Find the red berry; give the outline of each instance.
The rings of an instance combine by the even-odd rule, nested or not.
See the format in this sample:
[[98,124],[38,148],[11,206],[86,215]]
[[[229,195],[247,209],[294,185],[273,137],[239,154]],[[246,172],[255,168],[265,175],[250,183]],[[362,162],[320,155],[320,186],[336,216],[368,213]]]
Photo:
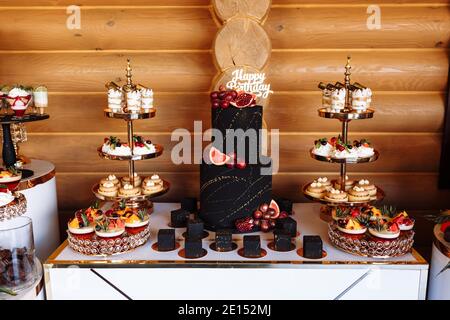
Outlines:
[[271,219],[271,215],[269,213],[265,213],[263,216],[263,218],[267,220]]
[[267,211],[267,215],[268,213],[271,218],[274,214],[275,216],[276,211],[272,208],[269,208]]
[[222,102],[221,100],[220,106],[224,109],[228,108],[230,104],[229,101],[223,100]]
[[275,227],[276,226],[276,222],[274,220],[270,220],[270,225],[271,227]]
[[219,87],[219,91],[225,91],[226,89],[226,88],[222,83]]
[[210,96],[211,100],[217,99],[219,94],[219,93],[218,91],[215,91],[211,92]]
[[228,93],[224,98],[224,100],[228,101],[232,101],[233,99],[233,97]]
[[220,100],[218,99],[214,99],[212,102],[212,108],[216,109],[217,108],[220,106]]
[[269,208],[269,205],[265,203],[261,205],[259,209],[261,212],[266,213],[268,208]]
[[257,219],[255,219],[253,223],[255,227],[256,225],[256,227],[260,226],[261,222],[261,220]]
[[257,219],[261,219],[263,215],[263,213],[261,211],[257,210],[256,210],[253,215],[254,218]]
[[441,228],[440,227],[441,232],[445,232],[448,227],[449,229],[450,225],[450,221],[445,221],[447,222],[442,223]]
[[269,231],[270,226],[269,225],[268,221],[266,220],[262,220],[261,223],[260,227],[263,232],[265,232]]
[[238,160],[236,163],[236,167],[239,169],[244,169],[246,168],[246,164],[245,161]]
[[227,96],[227,92],[223,91],[222,91],[218,94],[218,98],[222,100]]
[[232,96],[233,100],[237,97],[238,94],[237,93],[235,90],[231,90],[230,92],[229,90],[229,94]]

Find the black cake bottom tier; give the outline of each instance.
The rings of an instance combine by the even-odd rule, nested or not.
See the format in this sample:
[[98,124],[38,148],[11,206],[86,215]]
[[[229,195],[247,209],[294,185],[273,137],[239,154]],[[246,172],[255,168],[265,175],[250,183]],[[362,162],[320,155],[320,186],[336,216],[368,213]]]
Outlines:
[[259,164],[249,165],[244,169],[232,168],[202,163],[200,171],[200,211],[199,215],[205,224],[205,228],[213,231],[221,229],[230,229],[236,232],[235,227],[235,221],[238,219],[251,216],[261,203],[269,203],[272,198],[272,175],[262,174],[261,170],[268,167]]

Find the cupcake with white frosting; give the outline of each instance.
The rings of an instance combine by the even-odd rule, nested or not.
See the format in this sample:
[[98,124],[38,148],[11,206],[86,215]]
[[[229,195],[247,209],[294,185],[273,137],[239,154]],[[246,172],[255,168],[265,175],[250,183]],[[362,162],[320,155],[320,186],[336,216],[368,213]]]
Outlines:
[[[134,186],[136,187],[140,186],[141,182],[141,178],[135,171],[134,174]],[[121,181],[123,186],[127,184],[131,184],[130,177],[128,176],[124,177],[123,177]]]
[[141,108],[142,102],[142,96],[141,91],[135,90],[133,91],[131,91],[127,92],[127,110],[131,112],[139,112]]
[[121,189],[120,187],[119,191],[118,195],[124,197],[128,197],[137,196],[141,194],[141,190],[139,187],[135,187],[130,184],[125,184]]
[[370,196],[371,200],[372,200],[376,199],[377,191],[377,187],[367,179],[362,179],[358,181],[357,186],[362,188],[368,192]]
[[319,156],[328,157],[330,156],[333,150],[333,146],[329,143],[327,138],[322,138],[320,139],[315,141],[314,147],[312,152],[317,155]]
[[152,89],[144,88],[142,88],[140,92],[141,92],[142,100],[142,108],[147,112],[151,109],[153,108],[153,93]]
[[98,193],[104,196],[111,197],[113,197],[117,196],[118,192],[118,185],[114,184],[112,181],[107,181],[100,183],[98,191]]
[[336,190],[338,189],[331,188],[325,195],[324,199],[331,202],[347,202],[348,200],[348,196],[346,192],[341,190]]
[[119,180],[114,174],[110,174],[109,176],[108,174],[108,177],[101,179],[100,184],[102,184],[108,182],[112,182],[114,185],[119,186]]
[[359,158],[363,158],[372,157],[374,154],[374,148],[372,147],[370,142],[366,139],[363,139],[359,141],[354,141],[354,147],[356,148],[357,152]]
[[23,116],[27,108],[30,104],[32,99],[32,92],[29,91],[22,87],[18,86],[13,88],[8,92],[8,93],[6,98],[16,116]]
[[155,183],[151,180],[146,180],[142,185],[142,190],[143,194],[148,195],[150,195],[158,192],[162,190],[163,188],[161,184],[157,184]]
[[337,89],[332,91],[331,98],[331,104],[330,108],[332,112],[342,112],[345,107],[346,99],[346,90],[344,89]]
[[108,90],[108,108],[113,112],[118,112],[122,111],[123,103],[123,94],[122,90],[117,90],[112,88]]

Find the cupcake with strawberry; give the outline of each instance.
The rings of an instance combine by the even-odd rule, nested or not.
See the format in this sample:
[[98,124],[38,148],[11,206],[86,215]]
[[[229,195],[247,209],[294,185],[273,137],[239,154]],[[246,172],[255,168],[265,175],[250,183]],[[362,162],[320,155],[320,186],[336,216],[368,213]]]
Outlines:
[[150,140],[146,140],[141,136],[133,136],[134,147],[133,151],[135,155],[144,155],[151,154],[156,152],[156,148],[155,147]]
[[331,153],[331,157],[337,159],[356,159],[358,158],[358,154],[357,149],[352,146],[351,144],[345,143],[340,140],[338,140],[336,144],[335,150]]
[[374,154],[374,149],[371,144],[369,140],[365,139],[361,139],[360,141],[355,140],[353,144],[354,148],[356,148],[356,151],[359,158],[363,158],[372,157]]
[[378,220],[371,222],[369,228],[369,233],[373,236],[383,239],[395,239],[399,237],[400,233],[400,229],[397,223],[392,221],[389,221],[385,219],[378,219]]
[[0,169],[0,184],[5,185],[6,185],[9,190],[15,190],[17,187],[22,177],[22,173],[21,171],[16,169],[16,168],[12,166],[5,169]]
[[320,156],[327,157],[328,157],[332,154],[333,148],[332,144],[329,142],[327,138],[323,138],[316,140],[314,143],[313,154]]
[[114,136],[110,136],[109,138],[104,138],[104,143],[102,147],[102,152],[110,155],[121,156],[130,156],[131,154],[131,149],[128,143],[124,143],[118,138]]
[[82,236],[89,236],[93,234],[95,230],[95,224],[93,216],[88,214],[82,209],[80,210],[79,210],[75,213],[75,217],[71,219],[68,223],[68,229],[71,234],[77,236],[81,235]]
[[105,238],[112,238],[121,236],[125,231],[125,224],[122,219],[116,218],[105,217],[102,220],[98,221],[95,228],[95,232],[98,237]]
[[413,218],[409,217],[406,211],[402,211],[394,216],[391,221],[396,223],[399,227],[401,231],[407,231],[413,229],[415,222],[415,221]]
[[22,86],[14,86],[7,94],[6,98],[11,108],[14,112],[16,117],[20,117],[24,115],[26,110],[31,103],[32,99],[32,89]]

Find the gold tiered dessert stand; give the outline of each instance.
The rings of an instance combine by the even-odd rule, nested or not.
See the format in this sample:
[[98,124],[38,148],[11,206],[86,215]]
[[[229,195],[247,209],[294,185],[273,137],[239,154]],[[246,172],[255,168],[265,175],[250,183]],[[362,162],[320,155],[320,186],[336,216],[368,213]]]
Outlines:
[[[102,151],[102,146],[97,149],[99,156],[105,159],[121,161],[128,161],[128,172],[130,184],[134,186],[135,172],[135,161],[151,159],[161,156],[163,152],[163,146],[156,144],[154,144],[156,150],[154,153],[142,155],[135,155],[133,139],[134,135],[134,129],[133,122],[136,120],[149,119],[156,116],[156,110],[153,108],[145,111],[133,112],[125,110],[127,112],[114,112],[108,108],[104,110],[104,115],[109,118],[126,120],[127,126],[127,136],[128,144],[131,149],[131,155],[127,156],[120,156],[110,155]],[[147,195],[142,194],[134,196],[126,197],[121,196],[109,197],[103,195],[98,192],[99,187],[98,183],[93,186],[92,189],[93,194],[100,200],[115,202],[119,202],[125,200],[127,206],[133,208],[146,208],[150,214],[153,210],[153,204],[150,199],[160,196],[168,192],[171,184],[163,179],[163,188],[158,192]],[[126,73],[127,83],[121,88],[125,93],[136,89],[137,87],[132,81],[132,77],[130,61],[129,59],[127,63]],[[107,88],[110,83],[106,84]]]
[[[327,108],[320,108],[318,111],[318,115],[323,118],[332,119],[338,119],[342,125],[341,136],[343,142],[347,143],[349,126],[350,121],[355,120],[371,119],[374,115],[374,110],[370,108],[363,112],[356,112],[351,109],[351,104],[350,97],[352,84],[350,80],[351,72],[350,57],[348,57],[346,66],[345,67],[345,80],[344,87],[346,91],[346,96],[345,107],[342,112],[333,112]],[[373,156],[365,158],[349,159],[337,159],[329,157],[319,156],[313,153],[313,149],[311,149],[310,154],[313,159],[320,161],[340,164],[340,174],[338,182],[341,190],[345,190],[345,185],[347,173],[347,164],[366,163],[376,161],[379,156],[379,152],[375,150]],[[322,210],[322,219],[328,221],[331,219],[330,215],[331,207],[342,206],[352,207],[379,202],[384,198],[385,194],[383,190],[377,186],[377,193],[376,198],[362,202],[334,202],[313,197],[307,194],[306,190],[309,184],[306,184],[302,190],[304,195],[307,199],[325,204],[327,210]]]

